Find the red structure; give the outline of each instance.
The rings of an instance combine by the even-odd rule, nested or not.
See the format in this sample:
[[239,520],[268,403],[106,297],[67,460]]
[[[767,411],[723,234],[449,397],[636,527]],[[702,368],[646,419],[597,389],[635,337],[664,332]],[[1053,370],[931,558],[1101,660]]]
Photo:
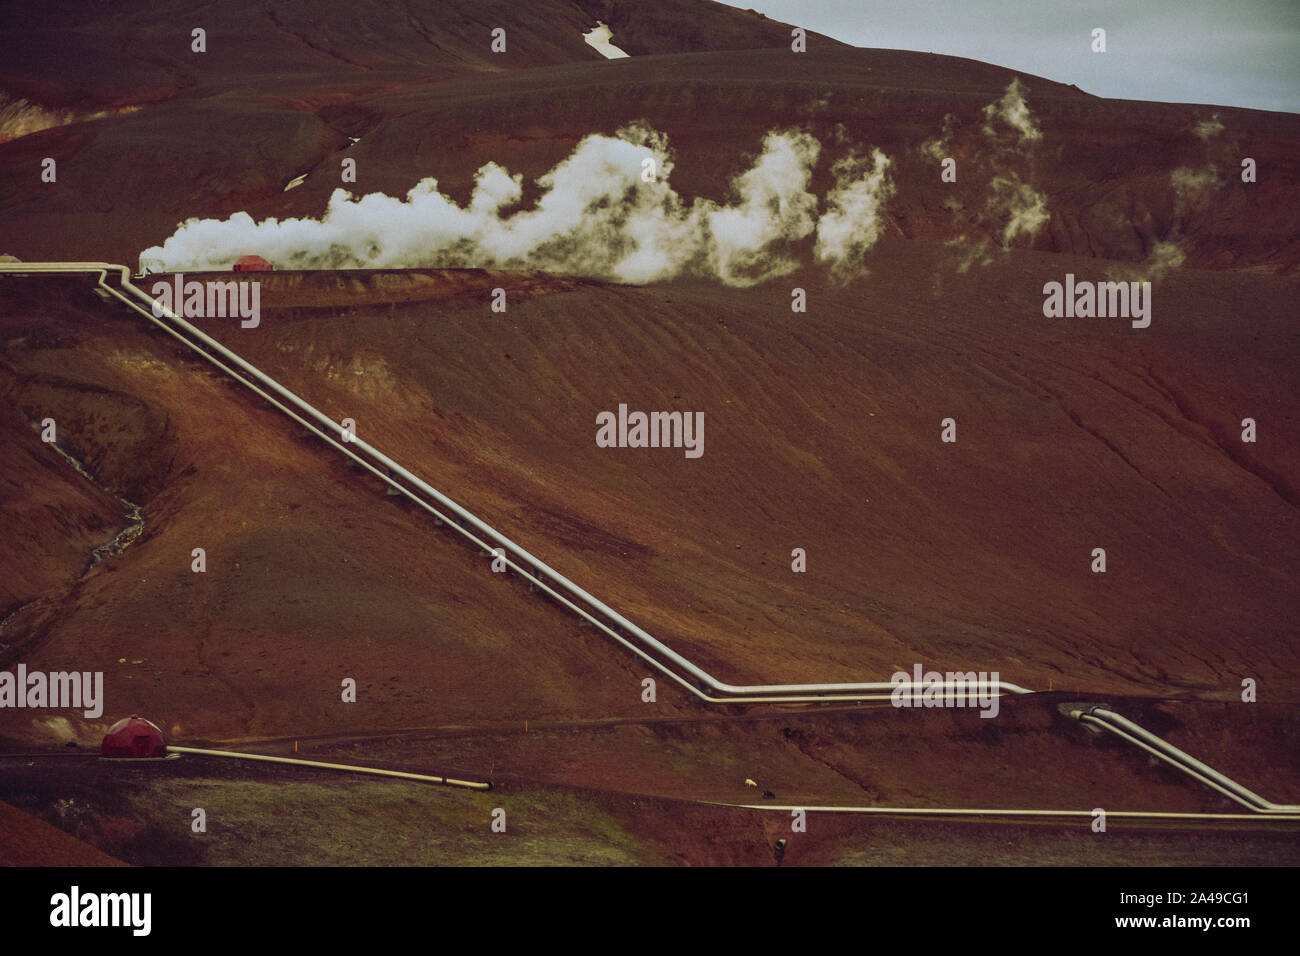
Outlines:
[[233,267],[233,271],[273,271],[274,267],[263,257],[256,255],[245,255],[240,258]]
[[118,758],[163,758],[167,756],[165,739],[161,730],[151,722],[138,716],[134,715],[117,722],[109,730],[102,743],[100,756]]

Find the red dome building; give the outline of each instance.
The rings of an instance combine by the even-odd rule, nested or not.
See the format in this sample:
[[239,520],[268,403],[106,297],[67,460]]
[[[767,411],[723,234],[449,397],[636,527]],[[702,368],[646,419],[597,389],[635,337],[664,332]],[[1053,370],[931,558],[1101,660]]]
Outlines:
[[233,271],[273,271],[274,267],[263,257],[256,255],[245,255],[240,258],[233,267]]
[[167,757],[167,749],[165,739],[161,730],[151,722],[138,716],[134,715],[117,722],[109,730],[102,743],[100,756],[115,758],[147,758],[160,759]]

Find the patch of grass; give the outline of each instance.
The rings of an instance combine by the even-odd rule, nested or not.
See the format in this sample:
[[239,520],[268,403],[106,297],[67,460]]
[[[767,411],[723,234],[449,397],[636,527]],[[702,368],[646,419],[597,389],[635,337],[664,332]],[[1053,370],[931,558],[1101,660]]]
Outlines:
[[[203,862],[213,865],[365,865],[628,865],[659,862],[659,855],[625,830],[614,818],[580,795],[542,791],[511,794],[479,793],[398,782],[364,781],[330,778],[308,781],[161,780],[132,796],[132,808],[137,819],[174,820],[176,832],[202,851]],[[160,837],[179,856],[193,856],[174,847],[176,837],[156,824],[133,842],[130,855],[142,862],[157,855],[144,849],[150,836]],[[190,832],[191,811],[198,806],[206,811],[207,833]],[[492,811],[498,807],[506,811],[506,833],[491,832]]]

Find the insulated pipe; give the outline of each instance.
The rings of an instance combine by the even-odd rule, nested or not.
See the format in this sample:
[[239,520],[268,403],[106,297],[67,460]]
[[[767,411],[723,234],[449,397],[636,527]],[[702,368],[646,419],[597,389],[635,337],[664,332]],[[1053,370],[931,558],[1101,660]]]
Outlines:
[[[711,802],[705,802],[706,805],[753,810],[763,810],[787,813],[798,810],[810,813],[873,814],[927,817],[932,816],[1016,816],[1066,818],[1092,818],[1095,811],[1085,810],[941,808],[859,807],[849,806],[780,806],[768,804],[747,805]],[[1259,814],[1247,814],[1147,811],[1105,811],[1107,818],[1140,819],[1259,821],[1263,819],[1283,821],[1300,821],[1300,815],[1290,815],[1261,818]]]
[[[389,473],[381,471],[241,375],[188,340],[176,330],[107,285],[107,293],[142,314],[164,332],[192,350],[318,437],[337,449],[361,467],[369,471],[420,507],[432,514],[439,525],[445,524],[486,552],[491,549],[460,522],[451,519],[403,486],[394,481]],[[576,605],[538,579],[536,585],[560,603],[585,619],[699,698],[711,703],[728,703],[729,699],[709,697],[692,684],[608,627],[604,622],[592,617],[585,609]],[[750,702],[805,702],[825,699],[810,697],[801,698],[784,697],[758,699]],[[524,569],[506,557],[505,562],[518,573],[530,577],[531,569]],[[881,699],[869,696],[862,699]]]
[[[716,691],[727,695],[742,696],[765,694],[846,694],[858,691],[890,692],[897,686],[886,682],[862,683],[765,685],[738,686],[719,682],[692,662],[665,645],[495,529],[360,438],[349,437],[346,442],[356,445],[373,458],[466,521],[499,546],[509,550],[563,588],[635,635],[652,648]],[[297,407],[342,436],[343,428],[292,392],[165,307],[158,306],[159,311],[195,337],[281,395]],[[130,282],[127,267],[118,267],[122,273],[122,285],[153,309],[156,305],[155,300]],[[1029,693],[1027,689],[999,681],[989,683],[1016,693]]]
[[1263,814],[1290,813],[1300,812],[1300,805],[1275,804],[1259,795],[1119,714],[1101,707],[1092,707],[1085,711],[1076,712],[1082,722],[1101,727],[1135,744],[1243,805]]
[[[506,561],[514,570],[535,580],[544,590],[689,689],[699,698],[712,703],[737,703],[814,702],[824,700],[889,700],[895,690],[916,688],[916,684],[884,682],[768,685],[732,685],[719,681],[665,645],[428,484],[361,439],[349,436],[345,442],[355,445],[394,474],[405,479],[501,547],[514,553],[529,568],[527,572],[514,561]],[[209,353],[158,321],[154,309],[214,351],[342,438],[345,430],[308,403],[132,284],[128,267],[106,263],[84,262],[76,263],[9,263],[0,265],[0,272],[25,273],[99,273],[98,286],[144,315],[317,434],[322,433],[225,366]],[[673,662],[720,697],[706,694],[642,652],[606,625],[541,583],[539,573]],[[438,517],[446,518],[384,474],[349,452],[350,456]],[[130,301],[106,283],[108,271],[118,271],[122,287],[148,306],[148,310]],[[978,686],[1019,694],[1032,693],[1027,689],[1005,681],[988,681]],[[458,521],[451,524],[482,546]],[[943,683],[945,691],[955,685]]]
[[1134,736],[1106,722],[1087,715],[1082,715],[1078,718],[1086,724],[1099,727],[1160,759],[1170,763],[1176,768],[1201,783],[1217,791],[1229,799],[1257,813],[1261,812],[1258,805],[1245,799],[1206,776],[1182,764],[1172,760],[1160,750],[1150,746]]
[[[811,702],[840,699],[863,700],[890,700],[894,691],[917,689],[916,683],[846,683],[737,686],[719,682],[444,495],[359,438],[349,437],[347,443],[356,445],[388,469],[383,472],[305,420],[153,315],[154,307],[180,327],[342,438],[343,428],[289,390],[156,301],[132,283],[128,267],[106,263],[0,263],[0,273],[98,273],[98,286],[136,311],[358,463],[489,553],[491,549],[463,525],[466,521],[501,547],[514,552],[524,565],[505,557],[507,565],[698,697],[710,703]],[[1300,819],[1288,815],[1300,810],[1300,806],[1273,804],[1116,713],[1097,707],[1073,713],[1081,721],[1101,727],[1151,753],[1246,807],[1275,819]],[[723,697],[709,696],[539,579],[542,573],[565,591],[605,615],[691,674]],[[491,786],[408,773],[267,756],[171,747],[175,751],[354,771],[483,789]],[[823,807],[802,809],[823,812],[985,815],[1079,815],[1088,811],[949,810]],[[1244,815],[1114,812],[1116,816],[1162,818],[1247,819]],[[459,517],[454,522],[391,478],[400,475]],[[147,311],[107,284],[107,273],[117,270],[123,288],[150,307]],[[1033,692],[1006,681],[977,683],[977,687],[1022,694]],[[794,809],[758,805],[752,809]],[[946,681],[941,686],[946,690],[956,685]]]
[[168,745],[167,750],[171,753],[230,758],[369,774],[483,791],[491,790],[491,782],[475,782],[422,774],[368,767],[330,763],[294,758]]
[[[110,287],[105,286],[108,293],[142,314],[150,321],[226,373],[308,430],[336,448],[401,494],[434,516],[439,524],[446,524],[486,553],[491,553],[490,547],[464,526],[463,522],[451,519],[393,479],[390,470],[381,470],[363,459],[219,360],[189,341],[179,332]],[[715,704],[735,703],[732,698],[710,696],[635,645],[630,643],[621,635],[536,577],[535,568],[524,568],[509,558],[503,558],[507,565],[518,573],[527,577],[558,602],[580,616],[703,701]],[[851,697],[791,696],[745,697],[746,703],[800,703],[848,699],[858,701],[891,699],[891,694],[864,694]],[[901,685],[882,685],[882,687],[900,686],[909,689],[915,685],[910,683]]]

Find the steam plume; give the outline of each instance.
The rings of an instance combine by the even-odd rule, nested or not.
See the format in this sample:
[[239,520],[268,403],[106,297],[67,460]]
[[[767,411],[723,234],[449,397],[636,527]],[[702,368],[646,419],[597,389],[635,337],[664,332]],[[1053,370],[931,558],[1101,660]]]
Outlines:
[[[479,169],[469,204],[461,206],[439,191],[437,179],[424,178],[402,199],[375,192],[358,198],[340,188],[332,194],[320,219],[255,220],[243,211],[223,220],[190,219],[162,244],[142,252],[141,264],[155,271],[224,271],[244,254],[260,254],[281,268],[330,268],[496,267],[588,276],[638,284],[669,279],[682,274],[710,275],[731,286],[748,286],[797,269],[793,246],[816,233],[815,257],[842,278],[861,272],[861,257],[879,237],[881,204],[889,194],[888,159],[876,151],[870,163],[844,158],[831,167],[836,183],[827,196],[827,212],[818,219],[819,200],[808,188],[822,147],[815,137],[799,131],[769,131],[752,166],[732,179],[733,199],[724,205],[704,198],[687,203],[669,184],[674,162],[664,134],[638,122],[611,135],[593,134],[584,138],[567,158],[537,180],[542,195],[531,208],[517,209],[523,194],[522,176],[490,162]],[[654,176],[644,174],[653,159]]]

